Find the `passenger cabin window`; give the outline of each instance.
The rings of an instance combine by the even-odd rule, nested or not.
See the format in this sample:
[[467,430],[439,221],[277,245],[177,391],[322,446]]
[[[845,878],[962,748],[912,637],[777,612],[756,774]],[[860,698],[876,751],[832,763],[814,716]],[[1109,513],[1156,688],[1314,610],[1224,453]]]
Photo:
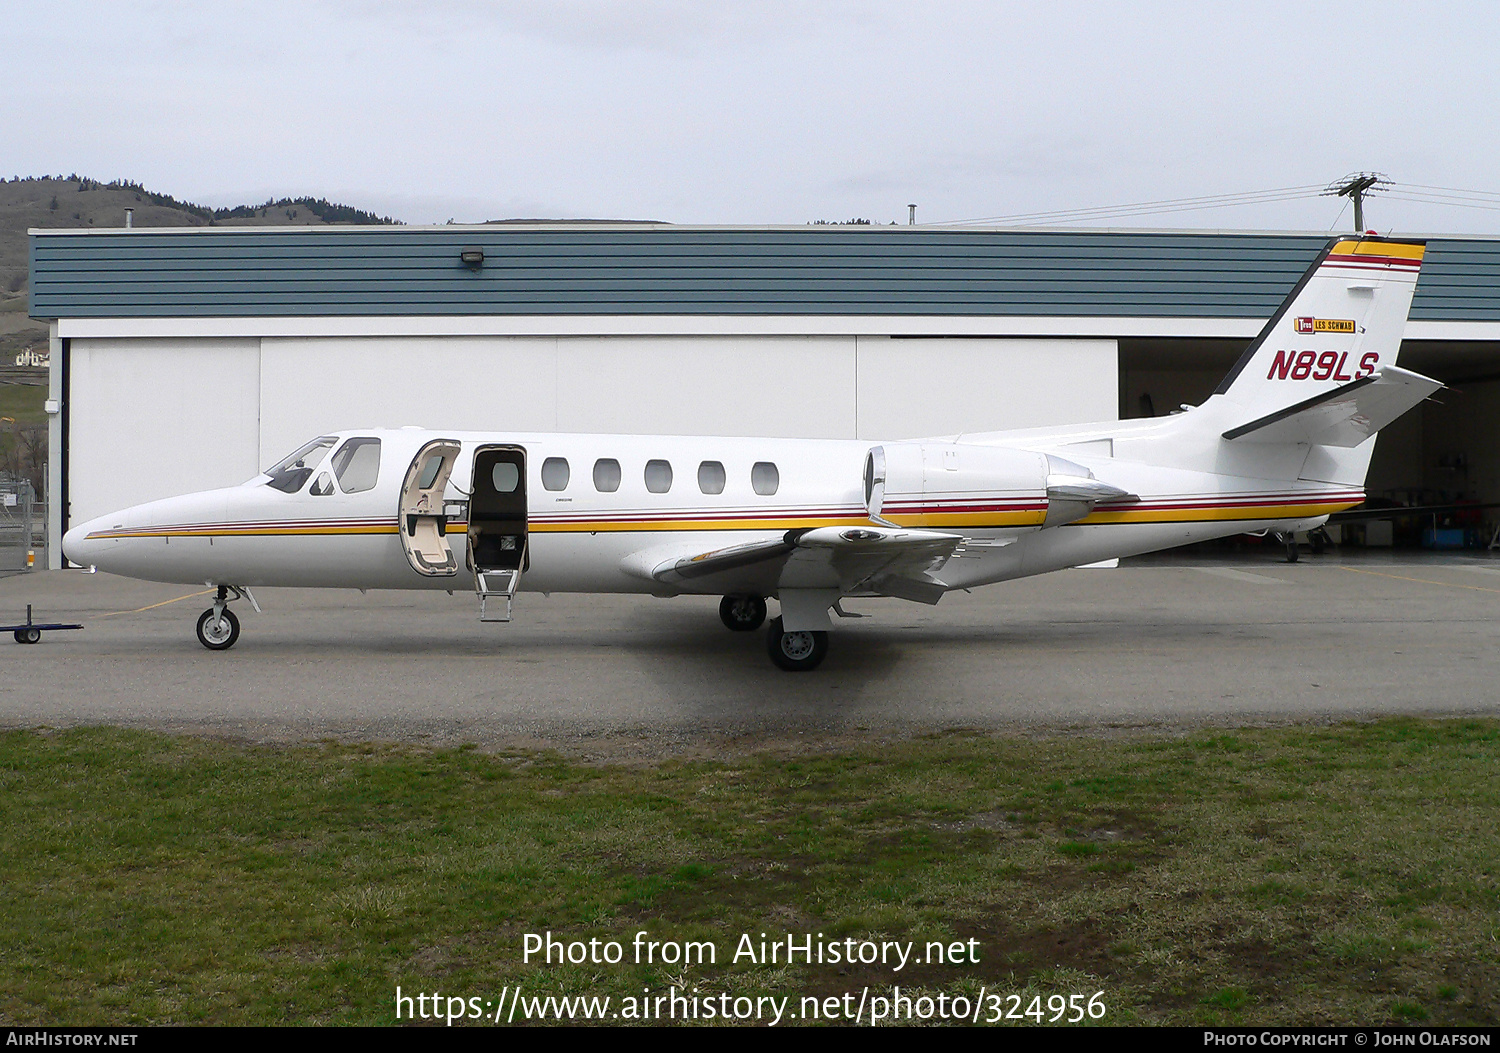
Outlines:
[[715,461],[703,461],[698,468],[698,484],[702,493],[709,495],[715,495],[722,494],[726,481],[726,473],[722,463]]
[[337,436],[323,436],[305,445],[265,472],[270,478],[267,485],[289,494],[298,492],[337,441]]
[[593,470],[593,481],[595,489],[600,492],[616,492],[620,487],[622,476],[620,463],[614,459],[600,459],[595,462]]
[[776,465],[770,462],[756,462],[753,466],[751,475],[752,487],[757,495],[767,496],[776,494],[779,488],[779,472]]
[[644,473],[645,483],[648,491],[652,493],[667,493],[671,489],[673,474],[669,461],[658,459],[652,459],[647,462]]
[[373,489],[377,483],[381,456],[381,444],[378,438],[351,438],[334,454],[331,463],[340,488],[346,494],[362,492]]
[[544,460],[541,470],[541,478],[544,488],[549,491],[561,491],[567,488],[570,478],[570,469],[568,461],[564,458],[556,457],[549,457]]
[[495,463],[492,472],[492,482],[496,493],[512,493],[517,490],[520,480],[520,473],[519,466],[513,462],[504,461]]

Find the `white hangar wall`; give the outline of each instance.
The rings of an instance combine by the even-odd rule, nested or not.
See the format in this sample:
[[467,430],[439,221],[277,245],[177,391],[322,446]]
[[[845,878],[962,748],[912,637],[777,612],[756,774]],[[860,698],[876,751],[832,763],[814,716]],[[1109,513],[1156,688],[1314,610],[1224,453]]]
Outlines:
[[[143,501],[244,481],[258,472],[261,342],[256,339],[184,339],[144,340],[73,339],[68,350],[69,391],[60,397],[68,403],[68,490],[72,524]],[[61,546],[49,538],[49,561]]]
[[[413,424],[423,427],[507,431],[712,434],[879,439],[1114,419],[1118,403],[1117,341],[1100,339],[902,338],[859,336],[572,336],[568,337],[266,338],[261,346],[263,459],[307,437],[307,424],[334,415],[338,424],[312,424],[315,429]],[[425,380],[443,385],[440,397],[424,398],[413,393]],[[283,390],[269,392],[265,378],[298,377]],[[328,392],[347,392],[348,400],[330,407]]]
[[244,481],[316,434],[348,428],[407,425],[458,430],[752,435],[886,439],[1115,419],[1118,412],[1118,349],[1114,338],[715,335],[439,336],[75,337],[69,343],[69,520],[75,524],[131,504]]

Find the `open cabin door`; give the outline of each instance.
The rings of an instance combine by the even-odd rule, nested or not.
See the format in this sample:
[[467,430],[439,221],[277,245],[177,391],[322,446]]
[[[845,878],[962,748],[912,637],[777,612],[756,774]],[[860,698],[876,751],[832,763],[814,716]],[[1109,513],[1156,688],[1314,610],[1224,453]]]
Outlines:
[[[507,445],[484,445],[475,450],[469,508],[468,541],[469,564],[474,573],[482,621],[510,621],[512,600],[521,576],[529,564],[526,477],[526,455],[523,447]],[[504,615],[487,609],[486,600],[503,596],[506,602]]]
[[461,448],[459,441],[440,439],[425,444],[417,453],[406,472],[399,503],[399,529],[405,554],[412,568],[424,576],[453,576],[457,574],[457,561],[447,540],[447,518],[444,512],[444,492]]

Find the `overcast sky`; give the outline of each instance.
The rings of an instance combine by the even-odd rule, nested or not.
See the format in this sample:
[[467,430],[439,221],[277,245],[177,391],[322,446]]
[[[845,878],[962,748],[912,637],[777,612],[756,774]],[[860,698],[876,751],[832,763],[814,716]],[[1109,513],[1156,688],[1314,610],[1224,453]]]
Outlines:
[[[71,174],[128,179],[211,206],[320,195],[415,223],[526,217],[634,218],[705,224],[790,224],[854,218],[906,223],[908,202],[918,203],[918,222],[935,223],[1326,184],[1352,171],[1380,171],[1397,185],[1367,207],[1366,225],[1386,233],[1500,233],[1500,5],[1492,3],[1209,3],[795,2],[383,0],[95,3],[0,0],[7,32],[6,104],[0,110],[5,175]],[[1306,197],[1219,209],[1096,220],[1090,225],[1324,230],[1352,225],[1341,199]],[[1491,192],[1486,208],[1458,208],[1398,199],[1417,186]]]

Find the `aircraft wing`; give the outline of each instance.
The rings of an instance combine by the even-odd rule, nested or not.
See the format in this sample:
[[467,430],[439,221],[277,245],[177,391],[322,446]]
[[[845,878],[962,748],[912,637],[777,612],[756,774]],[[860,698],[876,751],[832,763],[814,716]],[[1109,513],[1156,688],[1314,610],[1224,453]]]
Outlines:
[[657,550],[626,559],[625,570],[667,585],[686,587],[686,591],[709,593],[753,592],[768,595],[791,589],[837,590],[840,595],[860,590],[935,603],[947,587],[930,574],[944,564],[965,540],[961,535],[928,530],[865,526],[857,527],[828,527],[790,531],[781,537],[708,551],[673,554]]
[[1264,443],[1300,443],[1345,447],[1355,447],[1444,386],[1438,381],[1395,366],[1386,366],[1376,373],[1224,432],[1224,439]]

